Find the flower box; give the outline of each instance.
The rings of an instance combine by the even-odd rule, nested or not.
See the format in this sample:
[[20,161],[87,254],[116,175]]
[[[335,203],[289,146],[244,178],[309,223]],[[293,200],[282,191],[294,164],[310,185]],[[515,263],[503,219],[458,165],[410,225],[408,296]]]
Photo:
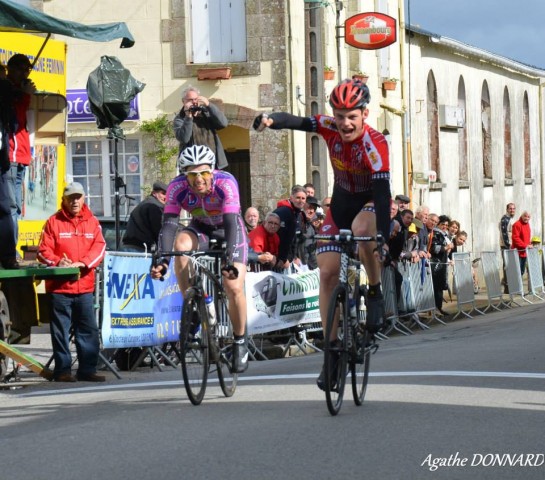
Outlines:
[[391,91],[396,90],[397,84],[397,82],[392,80],[385,80],[384,82],[383,80],[382,86],[383,90],[387,91]]
[[336,71],[327,69],[325,70],[324,71],[324,80],[333,80],[335,77],[335,72]]
[[354,74],[353,76],[352,74],[352,79],[355,80],[359,81],[362,83],[366,84],[368,80],[369,76],[368,75],[360,74]]
[[202,68],[197,70],[197,76],[198,80],[208,80],[227,79],[231,78],[231,67],[218,67],[216,68]]

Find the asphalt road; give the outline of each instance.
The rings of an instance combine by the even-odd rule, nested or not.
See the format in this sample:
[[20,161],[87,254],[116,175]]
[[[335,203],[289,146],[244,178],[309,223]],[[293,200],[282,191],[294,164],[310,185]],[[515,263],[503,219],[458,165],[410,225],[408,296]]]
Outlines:
[[118,380],[111,376],[105,385],[38,383],[26,388],[0,392],[0,479],[37,480],[182,478],[187,479],[364,479],[543,479],[545,472],[544,422],[545,402],[545,305],[523,307],[456,322],[407,337],[397,336],[383,342],[371,365],[372,376],[364,405],[356,408],[348,390],[341,413],[334,418],[328,414],[323,393],[314,385],[321,363],[321,354],[251,363],[249,372],[242,376],[234,398],[226,399],[214,380],[201,407],[192,406],[187,400],[179,371],[139,370]]

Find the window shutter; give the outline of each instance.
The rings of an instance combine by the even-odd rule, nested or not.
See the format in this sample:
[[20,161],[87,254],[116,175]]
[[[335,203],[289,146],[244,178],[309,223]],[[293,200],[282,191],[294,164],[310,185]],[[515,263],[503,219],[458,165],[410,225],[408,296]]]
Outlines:
[[210,24],[209,17],[210,1],[194,0],[191,3],[191,36],[193,59],[193,63],[210,63],[210,51],[211,47],[210,42]]
[[246,61],[246,42],[245,0],[193,0],[191,4],[191,18],[193,63],[220,63]]

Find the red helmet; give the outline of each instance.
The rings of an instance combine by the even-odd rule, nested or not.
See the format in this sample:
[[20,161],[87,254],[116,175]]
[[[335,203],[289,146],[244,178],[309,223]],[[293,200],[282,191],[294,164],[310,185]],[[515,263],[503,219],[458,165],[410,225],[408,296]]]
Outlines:
[[367,85],[359,81],[347,79],[336,86],[331,93],[329,100],[329,102],[332,108],[341,109],[348,109],[365,108],[370,101],[370,94]]

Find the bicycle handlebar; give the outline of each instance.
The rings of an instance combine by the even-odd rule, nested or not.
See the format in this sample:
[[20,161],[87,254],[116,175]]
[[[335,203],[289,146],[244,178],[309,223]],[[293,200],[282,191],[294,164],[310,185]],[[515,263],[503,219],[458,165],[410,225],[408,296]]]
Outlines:
[[384,245],[384,237],[380,233],[375,236],[356,236],[349,230],[345,230],[341,229],[338,234],[329,235],[323,234],[315,234],[314,237],[315,240],[325,240],[341,242],[369,242],[376,241],[380,245]]

